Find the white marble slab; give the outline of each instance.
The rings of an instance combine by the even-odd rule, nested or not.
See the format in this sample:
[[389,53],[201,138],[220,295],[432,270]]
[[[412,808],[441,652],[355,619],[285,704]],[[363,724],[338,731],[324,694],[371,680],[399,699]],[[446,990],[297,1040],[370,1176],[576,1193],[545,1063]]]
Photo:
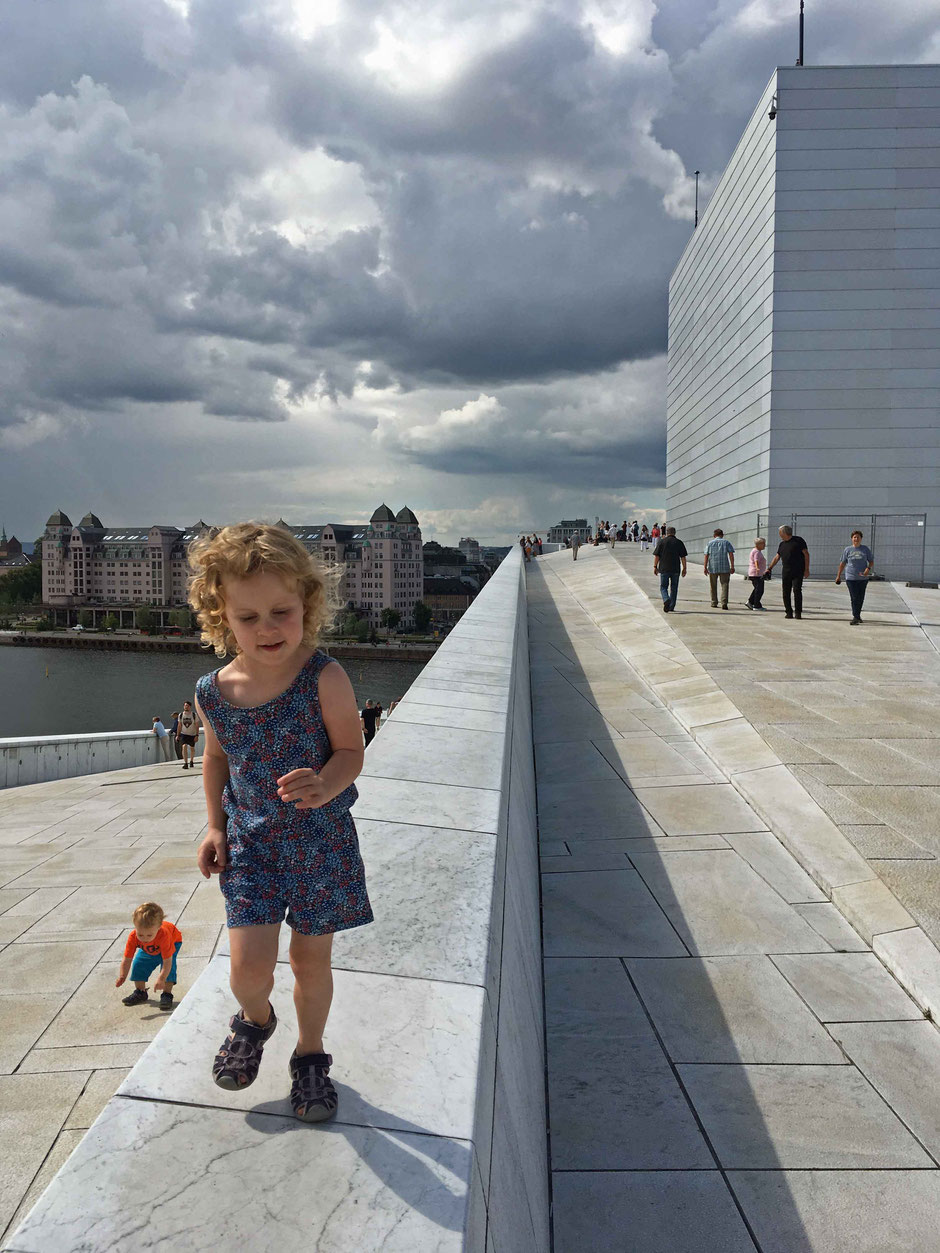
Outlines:
[[922,1019],[922,1012],[919,1008],[872,953],[859,952],[801,955],[781,955],[774,958],[776,965],[822,1022],[852,1022],[885,1020]]
[[[334,1057],[333,1077],[340,1095],[338,1119],[344,1123],[471,1139],[484,991],[477,987],[338,970],[334,972],[334,999],[324,1045]],[[148,1049],[120,1089],[121,1095],[290,1116],[288,1062],[297,1038],[292,999],[294,980],[289,967],[278,963],[272,1002],[281,1022],[268,1044],[256,1084],[244,1091],[228,1092],[213,1084],[211,1064],[236,1007],[228,985],[228,959],[214,958],[190,996],[184,998],[155,1046]]]
[[498,829],[500,794],[497,783],[492,789],[414,782],[398,779],[362,775],[357,781],[359,798],[352,812],[356,821],[364,819],[495,833]]
[[498,788],[500,784],[505,740],[504,727],[497,732],[396,722],[391,733],[389,727],[374,740],[366,754],[362,778],[381,777],[402,782],[411,781],[475,788]]
[[[113,1253],[117,1250],[215,1250],[233,1245],[259,1253],[342,1253],[380,1248],[388,1253],[453,1253],[464,1248],[463,1233],[473,1161],[470,1144],[445,1138],[335,1124],[311,1126],[286,1118],[116,1098],[111,1102],[9,1243],[10,1253],[49,1253],[53,1250]],[[129,1151],[130,1146],[146,1146],[147,1151]]]
[[635,871],[627,869],[622,871],[606,871],[552,874],[543,877],[543,913],[546,956],[566,957],[585,956],[686,956],[687,950]]

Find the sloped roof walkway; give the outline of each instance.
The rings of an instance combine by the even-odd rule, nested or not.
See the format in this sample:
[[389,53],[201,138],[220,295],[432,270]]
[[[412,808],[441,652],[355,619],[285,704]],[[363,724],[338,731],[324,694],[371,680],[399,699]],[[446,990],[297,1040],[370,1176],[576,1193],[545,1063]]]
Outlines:
[[[830,660],[864,668],[865,647],[872,648],[870,672],[889,651],[889,632],[906,632],[907,662],[922,674],[940,659],[907,615],[873,612],[867,635],[848,627],[844,587],[820,623],[746,611],[737,578],[734,610],[713,612],[697,559],[680,589],[679,614],[663,617],[648,553],[622,546],[545,556],[527,571],[541,860],[555,1253],[634,1250],[644,1253],[810,1253],[892,1253],[940,1248],[940,1035],[922,1007],[937,995],[937,951],[860,854],[803,790],[769,746],[784,748],[783,736],[758,735],[698,659],[720,657],[749,713],[762,684],[786,688],[798,655],[841,648]],[[847,714],[853,692],[835,693],[833,674],[811,677],[792,701]],[[913,955],[915,1001],[885,967],[899,952],[907,975]],[[940,734],[940,712],[929,723],[920,705],[914,719],[923,737]],[[880,725],[871,722],[857,751],[872,747]],[[841,896],[863,939],[831,901]],[[865,686],[855,696],[875,701],[880,694]]]

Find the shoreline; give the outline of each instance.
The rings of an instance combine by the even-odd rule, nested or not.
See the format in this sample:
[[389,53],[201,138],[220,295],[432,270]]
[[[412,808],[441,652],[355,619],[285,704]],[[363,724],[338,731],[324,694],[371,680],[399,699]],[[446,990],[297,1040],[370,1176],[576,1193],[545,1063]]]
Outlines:
[[[65,633],[19,631],[0,635],[0,645],[23,647],[94,649],[109,651],[152,651],[209,655],[198,639],[179,637],[117,635],[93,632]],[[323,651],[337,659],[424,662],[430,659],[439,647],[440,641],[402,644],[328,642],[320,645]]]

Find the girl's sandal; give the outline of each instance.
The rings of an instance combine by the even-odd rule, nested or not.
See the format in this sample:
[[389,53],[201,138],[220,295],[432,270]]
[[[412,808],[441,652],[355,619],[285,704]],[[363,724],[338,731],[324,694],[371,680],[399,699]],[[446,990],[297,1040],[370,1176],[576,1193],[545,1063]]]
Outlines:
[[216,1054],[212,1069],[214,1083],[227,1090],[239,1090],[251,1085],[257,1076],[264,1045],[274,1032],[278,1022],[272,1006],[270,1014],[267,1024],[261,1027],[246,1020],[239,1011],[230,1021],[230,1032]]
[[325,1121],[335,1116],[338,1106],[338,1095],[328,1073],[333,1060],[330,1054],[317,1053],[298,1056],[295,1051],[290,1060],[289,1069],[292,1081],[290,1099],[294,1115],[303,1121],[312,1123]]

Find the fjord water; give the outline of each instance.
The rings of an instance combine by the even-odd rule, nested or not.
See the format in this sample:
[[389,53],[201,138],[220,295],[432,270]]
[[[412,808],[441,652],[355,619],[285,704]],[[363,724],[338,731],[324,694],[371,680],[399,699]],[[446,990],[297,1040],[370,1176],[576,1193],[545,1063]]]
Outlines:
[[[211,654],[142,652],[32,647],[0,647],[0,737],[85,733],[148,729],[155,714],[168,721],[185,699],[192,699],[196,679],[223,664]],[[387,709],[390,701],[401,697],[424,667],[420,662],[373,660],[366,661],[340,660],[352,682],[360,708],[369,697],[378,701]]]

